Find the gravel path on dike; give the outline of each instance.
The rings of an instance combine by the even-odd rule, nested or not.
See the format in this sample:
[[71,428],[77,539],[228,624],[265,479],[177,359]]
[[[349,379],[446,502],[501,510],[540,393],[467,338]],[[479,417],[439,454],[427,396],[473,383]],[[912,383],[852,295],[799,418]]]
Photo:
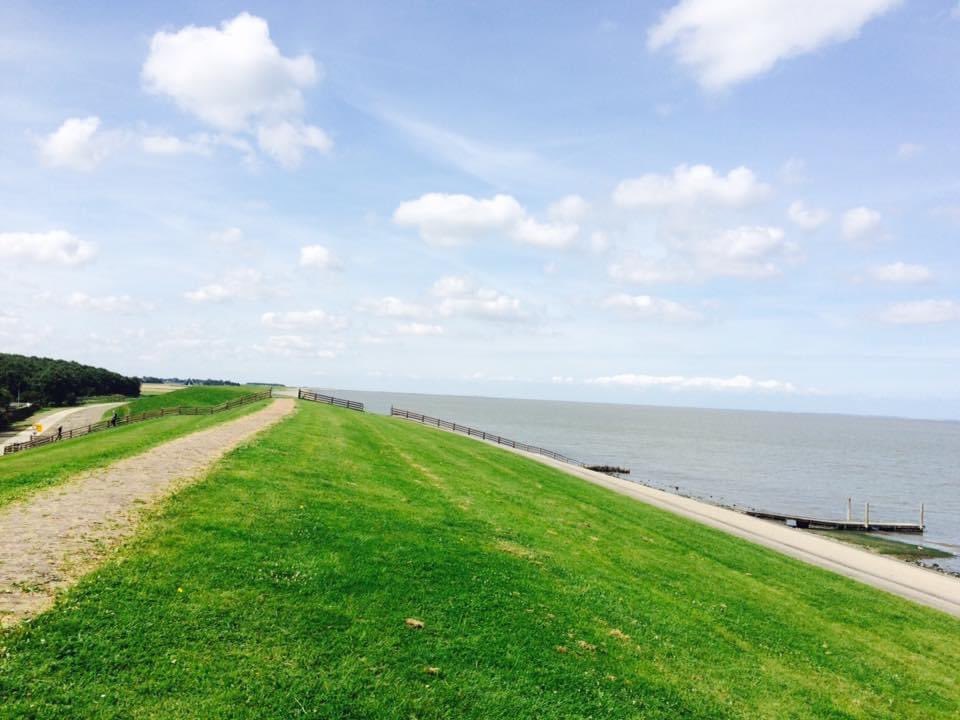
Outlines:
[[105,468],[81,474],[65,484],[42,491],[0,510],[0,626],[10,626],[42,612],[53,604],[56,595],[98,564],[118,545],[135,532],[140,514],[162,499],[203,476],[213,464],[227,453],[292,412],[296,403],[290,399],[278,399],[259,411],[160,445],[139,455],[121,460]]

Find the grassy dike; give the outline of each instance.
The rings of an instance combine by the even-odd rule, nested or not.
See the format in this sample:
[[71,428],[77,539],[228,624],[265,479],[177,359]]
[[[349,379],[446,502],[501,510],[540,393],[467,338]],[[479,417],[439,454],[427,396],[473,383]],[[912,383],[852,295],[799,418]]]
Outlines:
[[[243,386],[203,386],[197,385],[170,392],[143,396],[126,405],[115,409],[121,414],[135,414],[176,407],[209,407],[218,405],[240,397],[262,391],[265,388],[254,388]],[[113,409],[104,413],[104,418],[108,418],[112,415]]]
[[115,428],[5,456],[0,456],[0,507],[40,489],[61,483],[77,473],[102,467],[122,458],[137,454],[162,443],[241,416],[263,407],[264,401],[213,415],[197,416],[173,416]]
[[0,637],[0,717],[6,718],[607,718],[952,718],[960,706],[960,621],[581,482],[548,467],[465,438],[390,419],[301,402],[298,414],[226,457],[209,477],[172,498],[117,557],[66,595],[54,610]]

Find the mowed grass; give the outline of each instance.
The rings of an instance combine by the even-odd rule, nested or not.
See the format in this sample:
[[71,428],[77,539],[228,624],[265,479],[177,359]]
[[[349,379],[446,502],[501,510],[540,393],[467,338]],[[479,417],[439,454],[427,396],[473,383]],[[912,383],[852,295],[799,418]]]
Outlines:
[[200,416],[173,416],[110,429],[73,439],[50,444],[11,455],[0,456],[0,507],[40,489],[61,483],[80,472],[105,466],[114,461],[142,452],[156,445],[210,426],[239,417],[264,406],[265,401],[212,415]]
[[52,611],[0,637],[0,717],[17,718],[594,718],[956,718],[960,702],[960,621],[611,493],[521,457],[471,440],[397,420],[301,402],[298,414],[226,457],[209,477],[172,498],[127,548],[65,596]]
[[[169,392],[144,396],[128,404],[117,409],[120,414],[135,414],[176,407],[209,407],[221,404],[242,396],[262,391],[262,388],[253,388],[242,386],[201,386],[197,385]],[[105,413],[104,417],[111,417],[113,409]]]

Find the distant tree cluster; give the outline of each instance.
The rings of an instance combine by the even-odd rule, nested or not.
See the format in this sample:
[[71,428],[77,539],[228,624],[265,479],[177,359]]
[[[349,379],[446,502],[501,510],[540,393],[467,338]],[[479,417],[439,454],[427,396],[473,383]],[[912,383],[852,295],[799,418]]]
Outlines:
[[163,378],[151,376],[144,376],[140,378],[141,383],[162,384],[166,383],[184,385],[200,385],[239,386],[240,383],[228,380],[214,379],[182,378]]
[[0,353],[0,406],[5,410],[8,404],[19,397],[20,401],[49,406],[72,404],[79,398],[101,395],[120,395],[136,397],[140,395],[140,380],[103,369],[70,361],[10,354]]

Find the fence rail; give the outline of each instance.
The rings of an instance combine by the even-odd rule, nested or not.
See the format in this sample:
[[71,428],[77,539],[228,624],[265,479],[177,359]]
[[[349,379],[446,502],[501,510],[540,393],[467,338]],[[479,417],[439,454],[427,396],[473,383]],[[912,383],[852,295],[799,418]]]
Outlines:
[[364,403],[353,401],[299,389],[298,394],[299,399],[328,404],[344,408],[361,412],[365,412]]
[[475,437],[512,448],[545,456],[562,462],[580,467],[590,467],[586,464],[551,450],[517,441],[471,427],[391,406],[391,415],[415,421]]
[[26,442],[7,445],[3,449],[3,455],[19,452],[59,441],[83,436],[95,432],[163,417],[178,415],[207,415],[221,412],[272,397],[272,388],[262,392],[245,395],[215,406],[201,407],[184,407],[166,408],[132,415],[118,416],[116,422],[112,420],[103,420],[64,432],[60,435],[54,434],[38,437]]

